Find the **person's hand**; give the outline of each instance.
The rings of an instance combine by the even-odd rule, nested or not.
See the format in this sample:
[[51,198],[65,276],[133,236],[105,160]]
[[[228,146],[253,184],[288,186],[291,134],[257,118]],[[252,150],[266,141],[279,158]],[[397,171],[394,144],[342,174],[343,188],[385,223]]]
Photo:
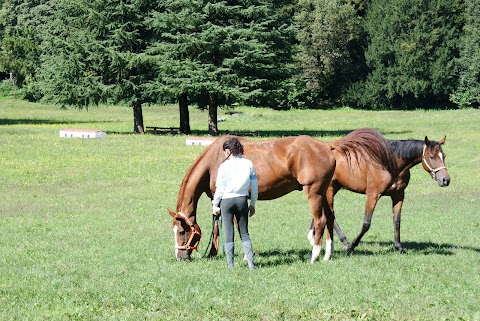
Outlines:
[[255,206],[249,206],[249,217],[252,217],[255,213]]
[[212,211],[213,215],[218,216],[220,215],[221,209],[218,207],[214,206]]

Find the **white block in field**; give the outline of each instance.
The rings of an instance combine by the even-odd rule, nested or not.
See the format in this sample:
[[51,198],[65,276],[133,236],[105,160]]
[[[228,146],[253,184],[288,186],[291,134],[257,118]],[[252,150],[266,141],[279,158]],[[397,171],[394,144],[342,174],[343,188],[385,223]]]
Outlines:
[[61,130],[60,131],[60,137],[65,138],[102,138],[106,137],[106,133],[102,131],[98,130],[92,130],[72,129],[63,129]]
[[207,146],[213,143],[216,139],[217,138],[212,138],[194,137],[190,137],[186,139],[186,145],[198,145]]

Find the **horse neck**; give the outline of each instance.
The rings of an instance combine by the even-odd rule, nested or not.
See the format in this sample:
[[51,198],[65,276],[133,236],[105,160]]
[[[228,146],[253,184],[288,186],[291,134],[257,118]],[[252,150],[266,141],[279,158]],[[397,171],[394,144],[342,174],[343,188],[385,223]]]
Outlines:
[[194,217],[194,222],[195,220],[198,201],[203,192],[209,192],[210,166],[211,163],[206,155],[205,151],[191,166],[184,177],[179,191],[177,203],[177,212],[181,212],[189,218]]
[[390,143],[397,157],[397,165],[399,169],[399,173],[403,173],[407,171],[418,164],[422,162],[422,153],[423,141],[417,140],[391,140]]

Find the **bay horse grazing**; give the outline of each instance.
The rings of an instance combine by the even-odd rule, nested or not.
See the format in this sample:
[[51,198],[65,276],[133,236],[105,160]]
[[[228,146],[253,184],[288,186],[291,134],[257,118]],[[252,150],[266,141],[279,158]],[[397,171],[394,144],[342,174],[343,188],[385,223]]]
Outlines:
[[[329,145],[309,136],[297,136],[264,141],[254,141],[238,138],[244,147],[244,157],[252,161],[257,175],[258,183],[258,200],[273,200],[296,190],[302,190],[306,193],[313,217],[313,226],[316,232],[316,237],[313,241],[312,255],[310,260],[312,264],[320,254],[323,234],[326,226],[328,231],[333,235],[333,212],[326,206],[325,195],[335,169],[335,161]],[[206,148],[190,167],[184,177],[179,190],[176,211],[168,210],[173,219],[173,227],[175,242],[175,254],[177,259],[188,259],[195,248],[196,249],[201,237],[201,231],[196,221],[198,200],[204,192],[212,199],[215,191],[215,184],[218,167],[225,159],[222,148],[223,142],[232,136],[223,136]],[[332,240],[327,240],[327,244],[324,260],[328,260],[331,255]],[[216,255],[218,251],[218,242],[212,241],[211,255]]]
[[[391,197],[392,204],[394,231],[394,247],[401,252],[405,251],[401,244],[400,237],[401,210],[405,195],[405,191],[410,179],[410,168],[420,163],[441,188],[450,184],[450,177],[444,163],[445,157],[441,146],[446,141],[446,136],[438,141],[430,141],[426,136],[424,140],[387,140],[379,133],[372,129],[360,129],[352,132],[341,139],[330,143],[336,162],[336,169],[326,195],[329,206],[333,210],[333,200],[336,193],[342,188],[366,195],[366,201],[363,224],[359,235],[349,244],[335,218],[334,228],[343,244],[346,252],[352,251],[359,243],[364,234],[368,231],[376,204],[380,197],[385,195]],[[316,231],[310,228],[309,235],[310,242]]]

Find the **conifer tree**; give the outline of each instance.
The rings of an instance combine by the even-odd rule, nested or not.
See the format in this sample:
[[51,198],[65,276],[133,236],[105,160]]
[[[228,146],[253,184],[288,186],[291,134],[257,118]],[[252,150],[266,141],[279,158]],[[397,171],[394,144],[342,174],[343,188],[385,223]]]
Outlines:
[[462,7],[459,0],[439,0],[435,1],[413,0],[393,0],[386,2],[382,0],[373,0],[369,5],[364,23],[368,43],[365,53],[366,59],[370,72],[365,82],[354,87],[356,94],[355,103],[363,107],[372,108],[387,108],[391,106],[407,108],[413,108],[445,105],[455,86],[456,81],[454,67],[454,62],[458,54],[458,40],[462,26]]
[[104,1],[58,0],[52,8],[52,14],[45,29],[43,45],[42,66],[39,76],[39,84],[45,100],[63,105],[71,105],[83,108],[101,103],[129,104],[133,107],[134,119],[134,132],[143,132],[142,104],[152,99],[145,90],[145,85],[153,76],[151,62],[144,52],[151,38],[145,23],[145,18],[152,8],[153,2],[138,0],[121,1],[109,0]]
[[160,9],[152,16],[152,24],[159,40],[150,48],[149,53],[158,57],[158,80],[156,84],[152,84],[158,92],[178,100],[182,96],[184,105],[186,99],[209,111],[208,128],[210,135],[218,135],[217,112],[219,106],[231,104],[235,102],[254,101],[261,99],[268,89],[275,88],[272,84],[277,84],[289,76],[288,71],[283,64],[290,59],[291,53],[289,46],[289,40],[292,34],[288,26],[281,25],[274,9],[274,1],[258,0],[242,1],[168,0],[163,2]]

